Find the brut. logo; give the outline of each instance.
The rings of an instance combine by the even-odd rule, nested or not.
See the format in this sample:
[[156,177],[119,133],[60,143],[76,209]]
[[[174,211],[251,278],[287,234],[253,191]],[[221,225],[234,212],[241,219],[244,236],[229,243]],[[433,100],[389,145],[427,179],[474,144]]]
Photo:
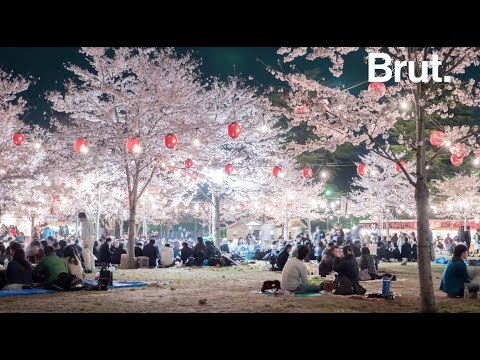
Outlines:
[[[430,80],[429,72],[429,68],[431,68],[431,79],[435,82],[450,82],[451,80],[450,76],[439,77],[439,66],[443,63],[438,60],[438,55],[433,54],[431,61],[421,61],[421,68],[419,76],[415,75],[415,61],[394,61],[394,78],[395,82],[401,82],[401,74],[402,68],[406,67],[407,69],[409,79],[414,83],[424,82],[425,83]],[[368,82],[388,82],[392,77],[392,69],[390,68],[392,61],[390,55],[382,53],[368,53]],[[385,74],[378,76],[376,75],[376,70],[383,70]],[[377,64],[376,59],[384,60],[383,64]]]

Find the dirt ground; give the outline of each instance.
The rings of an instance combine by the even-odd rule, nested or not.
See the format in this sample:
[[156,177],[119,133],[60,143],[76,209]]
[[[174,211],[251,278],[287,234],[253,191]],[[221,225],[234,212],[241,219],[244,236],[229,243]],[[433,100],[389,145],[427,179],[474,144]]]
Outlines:
[[[374,299],[355,299],[332,295],[309,297],[278,296],[258,294],[251,292],[259,289],[264,280],[281,279],[281,274],[261,270],[262,261],[255,264],[222,268],[205,267],[197,268],[144,269],[114,271],[114,280],[159,281],[161,285],[127,289],[119,289],[104,291],[83,291],[24,296],[0,297],[0,312],[104,312],[127,313],[156,312],[208,312],[213,313],[238,312],[251,313],[280,312],[285,313],[308,312],[340,313],[349,312],[419,312],[419,287],[416,263],[410,263],[406,266],[402,266],[398,263],[380,263],[379,273],[388,272],[406,281],[392,282],[391,290],[401,295],[394,300]],[[437,305],[440,312],[480,312],[480,300],[449,299],[443,292],[436,290]],[[432,264],[434,288],[439,289],[440,279],[444,266]],[[381,291],[381,280],[361,283],[369,291]],[[198,300],[207,298],[207,304],[200,304]]]

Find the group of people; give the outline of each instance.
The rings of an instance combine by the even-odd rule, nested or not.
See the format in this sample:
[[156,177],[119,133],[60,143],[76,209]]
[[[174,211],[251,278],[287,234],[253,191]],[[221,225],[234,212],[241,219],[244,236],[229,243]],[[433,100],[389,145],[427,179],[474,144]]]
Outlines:
[[[45,246],[36,239],[24,250],[24,244],[15,241],[11,241],[6,248],[4,243],[0,243],[0,265],[6,272],[6,276],[3,280],[2,286],[4,290],[21,289],[24,285],[41,284],[47,285],[56,281],[61,273],[68,273],[78,277],[83,283],[85,276],[79,254],[75,245],[67,245],[60,250],[56,250],[52,245],[45,244]],[[51,242],[51,238],[47,240]]]
[[0,228],[0,241],[5,241],[9,242],[12,241],[16,241],[22,243],[24,243],[26,238],[25,237],[24,233],[19,231],[18,227],[14,225],[7,226],[3,223]]

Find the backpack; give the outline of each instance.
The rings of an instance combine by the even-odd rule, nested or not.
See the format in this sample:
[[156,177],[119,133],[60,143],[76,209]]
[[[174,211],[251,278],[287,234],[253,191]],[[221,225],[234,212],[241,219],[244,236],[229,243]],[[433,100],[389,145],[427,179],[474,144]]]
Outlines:
[[61,272],[63,273],[60,273],[57,279],[50,284],[53,289],[61,291],[70,291],[79,290],[83,288],[83,281],[74,275],[65,272]]

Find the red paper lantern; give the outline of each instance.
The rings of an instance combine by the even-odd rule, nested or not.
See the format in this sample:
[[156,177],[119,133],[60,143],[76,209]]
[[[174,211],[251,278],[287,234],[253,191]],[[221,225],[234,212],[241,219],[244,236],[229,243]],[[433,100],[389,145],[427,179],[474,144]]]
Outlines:
[[186,159],[184,163],[186,168],[191,168],[193,165],[193,161],[190,159]]
[[170,149],[172,149],[177,145],[178,141],[177,137],[174,134],[170,133],[171,134],[167,134],[164,139],[165,146]]
[[305,167],[303,170],[303,176],[306,178],[311,178],[313,176],[313,172],[312,168],[308,167]]
[[357,167],[357,171],[358,175],[363,176],[367,173],[367,165],[362,163],[363,164],[358,165]]
[[140,147],[140,141],[136,138],[129,138],[126,143],[126,148],[129,153],[136,153],[140,152],[141,148]]
[[74,148],[76,152],[80,153],[84,153],[88,152],[88,145],[87,141],[83,138],[79,138],[75,141],[74,146]]
[[[395,163],[395,168],[398,173],[401,173],[402,171],[402,170],[399,164],[397,163]],[[406,162],[402,161],[400,161],[401,165],[405,168],[406,164]]]
[[228,135],[232,138],[234,139],[239,137],[242,131],[241,127],[240,126],[237,122],[233,122],[228,125]]
[[445,134],[442,131],[436,130],[432,132],[430,136],[430,141],[433,146],[440,147],[442,146],[444,142],[444,138]]
[[454,166],[458,166],[462,164],[463,162],[463,157],[458,157],[454,155],[456,154],[452,154],[450,160],[451,158],[451,161]]
[[229,163],[230,164],[226,164],[224,169],[226,173],[230,175],[233,171],[234,169],[233,165]]
[[465,145],[461,143],[456,143],[450,148],[450,152],[458,158],[462,158],[466,155],[467,149],[466,145]]
[[374,92],[381,97],[385,95],[386,91],[386,87],[384,83],[382,82],[371,82],[368,87],[368,91],[370,92]]
[[14,144],[17,145],[21,145],[25,140],[25,136],[21,132],[17,132],[13,134],[12,139]]
[[300,114],[298,115],[305,114],[306,114],[310,112],[310,108],[309,110],[308,106],[304,105],[302,105],[298,106],[295,110],[295,114]]
[[283,169],[281,167],[277,166],[275,166],[272,171],[273,176],[276,177],[281,176],[283,173]]

